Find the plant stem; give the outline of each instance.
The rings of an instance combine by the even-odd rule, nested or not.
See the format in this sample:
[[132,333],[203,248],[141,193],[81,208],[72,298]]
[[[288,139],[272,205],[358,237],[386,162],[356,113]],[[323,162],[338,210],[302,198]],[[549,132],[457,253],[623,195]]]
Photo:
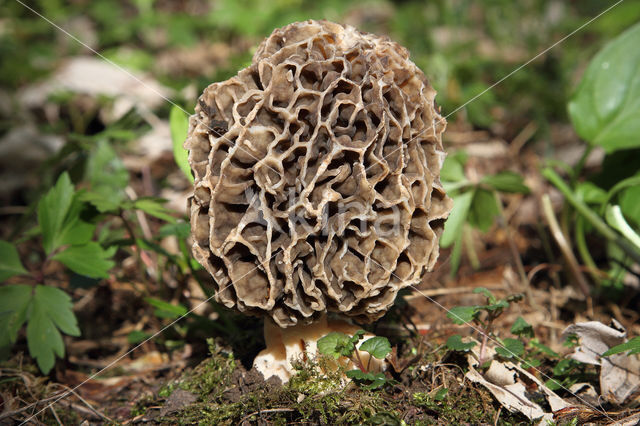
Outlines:
[[542,175],[548,180],[563,194],[566,199],[579,213],[585,217],[597,231],[610,241],[616,244],[630,257],[637,263],[640,263],[640,252],[622,236],[620,236],[613,230],[595,213],[582,201],[578,199],[560,176],[559,176],[550,168],[546,168],[542,171]]

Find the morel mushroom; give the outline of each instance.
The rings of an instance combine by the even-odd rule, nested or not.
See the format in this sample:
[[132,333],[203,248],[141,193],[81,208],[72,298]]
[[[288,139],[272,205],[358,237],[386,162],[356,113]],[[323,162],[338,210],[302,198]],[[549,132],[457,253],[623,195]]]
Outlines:
[[444,157],[441,135],[447,124],[434,105],[435,92],[423,74],[410,60],[407,50],[387,38],[360,32],[351,26],[312,20],[276,29],[259,47],[250,66],[226,81],[209,85],[199,99],[185,144],[195,179],[190,205],[194,257],[212,274],[216,288],[215,301],[248,314],[266,316],[267,344],[274,340],[274,329],[292,333],[291,328],[318,329],[308,324],[321,319],[326,312],[334,312],[361,322],[372,322],[386,313],[400,289],[419,282],[425,271],[432,268],[438,256],[438,239],[452,204],[440,184],[439,173]]

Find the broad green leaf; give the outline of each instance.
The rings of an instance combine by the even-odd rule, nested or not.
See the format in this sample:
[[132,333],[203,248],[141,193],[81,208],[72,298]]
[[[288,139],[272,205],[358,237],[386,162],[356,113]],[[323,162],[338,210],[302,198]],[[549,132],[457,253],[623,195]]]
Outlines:
[[188,151],[183,146],[187,136],[189,123],[188,122],[188,117],[182,109],[174,105],[170,112],[170,128],[175,162],[192,184],[194,180],[188,160]]
[[479,308],[475,306],[457,306],[450,309],[447,313],[447,317],[451,319],[454,323],[459,325],[466,324],[474,320]]
[[61,244],[59,234],[68,211],[73,201],[74,188],[66,171],[59,178],[54,187],[43,196],[38,205],[38,220],[41,230],[43,238],[43,247],[48,255]]
[[640,185],[623,189],[619,196],[619,204],[624,216],[628,218],[633,221],[636,226],[640,226]]
[[468,223],[477,228],[483,232],[487,232],[494,222],[495,217],[499,215],[500,211],[498,207],[496,198],[493,192],[482,189],[476,189],[468,214]]
[[82,196],[84,191],[80,191],[75,194],[64,221],[60,230],[56,238],[56,246],[59,247],[65,245],[80,245],[88,243],[93,236],[96,226],[81,219],[81,215],[83,208],[87,205],[82,202]]
[[68,335],[75,336],[80,336],[80,331],[73,309],[71,297],[61,290],[57,288],[53,287],[38,285],[35,290],[34,298],[34,302],[38,302],[49,318],[60,331]]
[[640,24],[636,24],[608,44],[593,58],[568,106],[569,115],[578,134],[590,143],[601,146],[608,152],[640,146],[640,95],[640,48]]
[[532,338],[534,334],[532,326],[525,321],[520,315],[513,324],[511,328],[511,332],[518,336],[522,336]]
[[519,357],[524,354],[524,344],[520,340],[511,338],[505,338],[503,342],[505,347],[499,346],[495,348],[496,353],[506,358]]
[[163,204],[166,201],[161,199],[155,198],[146,198],[140,198],[134,201],[133,206],[135,208],[141,210],[150,215],[170,223],[176,223],[176,218],[170,215],[171,211],[165,208]]
[[640,336],[637,336],[622,344],[618,345],[611,348],[602,354],[603,357],[609,356],[617,354],[628,351],[627,355],[640,354]]
[[10,285],[8,286],[0,287],[0,347],[9,347],[16,341],[18,332],[26,320],[26,314],[28,306],[31,301],[33,293],[33,287],[25,285]]
[[467,191],[454,197],[454,203],[453,208],[445,224],[445,228],[440,240],[440,245],[444,248],[451,246],[458,238],[458,236],[462,235],[463,226],[467,219],[468,214],[475,191]]
[[148,297],[145,301],[156,308],[154,314],[159,317],[164,318],[170,318],[174,319],[185,315],[189,312],[187,308],[181,305],[175,305],[164,301],[159,299]]
[[383,386],[387,381],[384,373],[380,373],[364,372],[360,370],[350,370],[345,373],[348,378],[350,378],[363,387],[363,388],[371,390],[379,388]]
[[537,349],[543,353],[550,357],[559,357],[559,354],[547,346],[543,344],[539,343],[539,342],[536,337],[536,339],[532,339],[529,343],[529,345]]
[[46,374],[50,371],[55,362],[55,356],[64,357],[64,345],[60,331],[75,336],[81,335],[78,327],[76,318],[73,312],[71,300],[67,294],[56,288],[38,285],[34,291],[28,319],[27,332],[27,341],[30,354],[35,358],[41,371]]
[[108,271],[116,264],[110,259],[114,254],[117,247],[113,247],[107,250],[103,249],[101,245],[96,242],[92,241],[83,245],[71,246],[54,256],[53,259],[58,260],[70,269],[78,274],[93,278],[109,278]]
[[507,300],[501,299],[494,303],[487,305],[482,306],[481,308],[488,311],[495,311],[505,309],[509,307],[509,303]]
[[384,359],[391,351],[391,346],[388,339],[380,336],[376,336],[367,340],[363,342],[359,348],[359,350],[367,352],[372,356],[378,359]]
[[447,339],[446,346],[451,350],[463,352],[466,352],[470,350],[475,346],[476,346],[476,342],[468,342],[466,343],[462,341],[462,337],[459,335],[453,335]]
[[490,186],[497,191],[513,193],[529,194],[530,190],[524,183],[523,177],[517,173],[509,171],[504,171],[493,175],[486,176],[480,181],[483,183]]
[[332,357],[335,359],[339,358],[348,348],[351,344],[351,352],[346,356],[350,356],[354,348],[349,336],[340,332],[332,332],[318,340],[317,344],[318,350],[321,354]]
[[448,393],[448,388],[442,388],[438,390],[435,395],[434,398],[435,401],[443,401],[446,397]]
[[127,335],[127,339],[130,344],[137,344],[147,339],[151,336],[151,334],[138,330],[134,330]]
[[4,240],[0,240],[0,282],[2,282],[13,276],[27,274],[26,270],[21,263],[18,252],[14,245]]

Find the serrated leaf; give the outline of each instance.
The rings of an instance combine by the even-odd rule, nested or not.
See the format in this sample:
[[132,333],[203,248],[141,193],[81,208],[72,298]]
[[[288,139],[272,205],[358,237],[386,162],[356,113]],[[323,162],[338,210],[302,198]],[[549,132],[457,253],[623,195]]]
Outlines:
[[189,312],[187,308],[181,305],[175,305],[164,301],[159,299],[148,297],[145,301],[156,308],[154,314],[159,317],[164,318],[169,318],[173,319],[184,316]]
[[192,184],[194,180],[188,160],[188,151],[183,146],[187,136],[189,123],[187,116],[182,109],[174,105],[170,112],[170,127],[173,149],[174,158],[176,163],[184,174]]
[[500,192],[517,193],[527,194],[531,191],[524,183],[524,179],[520,174],[510,171],[503,171],[494,175],[484,176],[481,182]]
[[473,321],[479,309],[475,306],[457,306],[450,309],[447,313],[447,317],[453,321],[454,323],[459,325],[466,324]]
[[16,341],[18,332],[26,320],[27,309],[32,298],[33,290],[32,286],[22,285],[11,285],[0,287],[0,347],[9,347]]
[[101,245],[92,241],[83,245],[72,246],[55,255],[53,259],[61,262],[70,269],[78,274],[93,278],[109,278],[108,271],[116,265],[110,258],[115,254],[116,246],[107,250],[103,249]]
[[171,215],[171,211],[164,207],[163,203],[166,201],[161,199],[155,198],[148,198],[140,198],[134,201],[133,208],[141,210],[150,215],[170,223],[176,223],[176,218]]
[[495,219],[500,213],[494,193],[483,189],[476,189],[468,214],[468,223],[483,232],[487,232],[493,224]]
[[40,369],[44,374],[48,374],[55,363],[55,356],[63,357],[65,352],[64,345],[59,329],[70,335],[79,335],[80,331],[77,326],[77,321],[73,312],[70,298],[61,290],[55,288],[38,285],[35,290],[30,309],[27,330],[27,341],[30,355],[35,358]]
[[532,337],[534,336],[533,327],[525,321],[521,316],[518,316],[511,328],[512,333],[519,336]]
[[27,274],[26,270],[21,263],[17,249],[14,245],[4,240],[0,240],[0,282],[2,282],[13,276]]
[[73,309],[71,297],[61,290],[57,288],[53,287],[38,285],[35,290],[34,301],[39,302],[49,318],[60,331],[68,335],[75,336],[80,336],[80,331]]
[[499,346],[495,347],[495,351],[500,355],[506,358],[519,357],[524,354],[524,344],[520,340],[516,339],[509,338],[505,338],[503,342],[505,347]]
[[637,336],[622,344],[614,346],[602,354],[603,357],[609,356],[617,354],[628,351],[627,355],[631,355],[640,353],[640,336]]
[[468,214],[475,191],[471,190],[458,195],[454,196],[453,202],[454,202],[453,208],[445,224],[445,228],[440,240],[440,245],[444,248],[451,246],[456,241],[461,234],[462,236],[463,227],[467,219]]
[[378,359],[384,359],[391,351],[391,346],[388,339],[385,337],[378,336],[365,340],[359,348],[362,351],[368,352],[372,356]]
[[640,24],[636,24],[609,43],[593,58],[568,106],[569,115],[578,134],[591,143],[602,147],[608,152],[640,146],[640,119],[640,72],[640,49],[637,48],[640,43]]
[[43,247],[48,255],[60,245],[59,234],[68,211],[72,203],[74,192],[74,188],[66,171],[58,179],[54,187],[52,188],[43,196],[38,205],[38,220],[41,230],[43,238]]
[[455,351],[466,352],[470,350],[475,346],[476,346],[476,342],[468,342],[466,343],[462,341],[462,337],[459,335],[453,335],[448,338],[446,344],[447,348]]

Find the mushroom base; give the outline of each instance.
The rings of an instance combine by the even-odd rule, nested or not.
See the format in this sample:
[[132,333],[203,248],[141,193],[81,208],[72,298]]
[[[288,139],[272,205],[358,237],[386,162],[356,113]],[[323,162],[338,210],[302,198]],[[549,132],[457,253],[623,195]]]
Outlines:
[[[340,332],[352,335],[361,328],[345,321],[335,320],[328,320],[326,316],[322,316],[319,320],[313,323],[285,328],[280,328],[271,319],[265,319],[264,326],[264,332],[266,348],[258,354],[254,361],[254,367],[263,374],[265,380],[273,376],[280,378],[282,383],[286,383],[296,373],[291,363],[297,360],[305,361],[310,357],[314,358],[317,354],[317,341],[331,332]],[[370,366],[370,371],[376,372],[383,371],[385,361],[372,358],[369,364],[370,353],[358,351],[358,355],[364,364]],[[357,368],[355,364],[349,360],[342,358],[335,363],[336,370],[341,365],[348,369],[353,369]],[[365,339],[375,336],[367,333]]]

